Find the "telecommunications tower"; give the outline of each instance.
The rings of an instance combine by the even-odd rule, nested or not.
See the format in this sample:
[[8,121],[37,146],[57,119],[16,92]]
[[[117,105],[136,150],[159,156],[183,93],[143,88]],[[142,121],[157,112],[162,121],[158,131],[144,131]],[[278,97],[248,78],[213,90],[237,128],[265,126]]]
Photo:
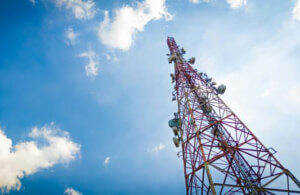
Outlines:
[[184,176],[187,195],[194,194],[283,194],[300,193],[300,181],[274,157],[276,151],[272,148],[265,147],[262,143],[247,127],[238,117],[223,101],[219,96],[223,94],[226,89],[225,85],[221,85],[217,86],[207,75],[192,68],[191,64],[195,63],[195,57],[188,60],[184,59],[185,50],[177,45],[173,37],[168,37],[167,42],[170,52],[168,59],[170,63],[174,62],[174,66],[175,72],[170,75],[174,84],[174,88],[172,100],[178,102],[178,111],[174,114],[174,118],[169,121],[169,125],[172,129],[175,135],[173,141],[176,147],[181,147],[181,151],[177,155],[183,159]]

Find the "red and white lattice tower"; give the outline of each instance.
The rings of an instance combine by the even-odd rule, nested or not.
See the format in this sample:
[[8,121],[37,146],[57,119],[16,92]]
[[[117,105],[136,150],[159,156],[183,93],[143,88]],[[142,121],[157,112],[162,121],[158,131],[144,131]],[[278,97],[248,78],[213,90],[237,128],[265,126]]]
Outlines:
[[300,184],[296,177],[277,160],[274,155],[275,149],[265,147],[259,140],[227,105],[223,101],[219,96],[225,92],[226,87],[223,85],[216,87],[216,83],[212,82],[205,73],[200,73],[193,69],[191,65],[195,61],[194,57],[187,61],[182,57],[185,52],[182,47],[180,50],[173,37],[167,37],[167,43],[170,51],[169,58],[169,63],[174,62],[175,73],[171,75],[172,79],[175,84],[173,95],[173,100],[177,100],[178,104],[178,111],[173,119],[169,121],[169,125],[173,130],[175,136],[173,139],[174,143],[177,147],[181,147],[181,151],[177,154],[183,159],[184,174],[186,189],[186,194],[282,194],[299,193]]

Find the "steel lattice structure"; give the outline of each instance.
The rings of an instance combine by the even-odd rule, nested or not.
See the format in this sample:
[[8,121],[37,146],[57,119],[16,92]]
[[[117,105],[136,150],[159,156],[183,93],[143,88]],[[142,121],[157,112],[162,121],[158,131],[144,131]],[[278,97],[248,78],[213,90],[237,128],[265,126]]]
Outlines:
[[285,194],[294,193],[299,193],[300,183],[293,174],[280,163],[275,157],[271,149],[264,146],[259,140],[227,105],[223,101],[219,96],[220,93],[208,77],[204,77],[203,73],[198,73],[191,65],[194,61],[194,59],[187,61],[183,58],[184,50],[179,48],[173,37],[167,37],[167,43],[170,51],[169,58],[169,63],[174,62],[175,74],[170,74],[175,84],[173,98],[177,100],[178,104],[178,111],[175,115],[175,118],[169,121],[169,124],[173,129],[175,136],[173,140],[176,146],[181,146],[181,150],[178,154],[183,160],[184,173],[186,189],[186,194],[276,194],[281,193]]

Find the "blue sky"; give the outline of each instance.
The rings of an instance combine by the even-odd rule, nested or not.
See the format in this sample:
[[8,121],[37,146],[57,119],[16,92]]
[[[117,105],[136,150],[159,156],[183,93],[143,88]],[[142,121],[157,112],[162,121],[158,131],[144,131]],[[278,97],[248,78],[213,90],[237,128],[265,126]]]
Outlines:
[[275,148],[278,152],[276,156],[283,165],[294,172],[296,176],[300,176],[300,154],[298,150],[300,106],[300,1],[292,0],[283,1],[279,0],[201,0],[166,0],[114,1],[88,0],[5,0],[0,2],[0,129],[0,168],[0,186],[3,192],[14,194],[114,194],[184,194],[185,191],[182,162],[176,155],[178,151],[172,144],[172,133],[166,124],[178,107],[171,100],[172,86],[169,75],[174,69],[167,62],[168,49],[166,43],[167,36],[174,36],[178,43],[187,50],[187,56],[196,56],[196,69],[209,73],[217,82],[227,84],[227,91],[222,97],[233,110],[266,146]]

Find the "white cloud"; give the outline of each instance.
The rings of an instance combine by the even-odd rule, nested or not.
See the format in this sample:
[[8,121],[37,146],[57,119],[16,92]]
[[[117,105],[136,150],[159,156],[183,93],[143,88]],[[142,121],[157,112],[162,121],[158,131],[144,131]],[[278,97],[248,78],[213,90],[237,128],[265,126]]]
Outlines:
[[154,153],[156,153],[164,149],[165,147],[165,145],[161,143],[157,146],[153,147],[150,151]]
[[103,163],[105,167],[110,163],[110,156],[106,157]]
[[297,0],[297,1],[293,10],[293,18],[299,21],[300,21],[300,0]]
[[[41,169],[49,168],[53,166],[58,163],[69,163],[70,161],[75,159],[76,154],[78,154],[80,150],[80,145],[71,141],[67,132],[64,132],[56,128],[52,125],[48,126],[45,126],[41,128],[34,127],[31,132],[29,136],[36,140],[31,141],[21,142],[13,146],[12,144],[12,140],[7,137],[4,132],[0,129],[0,185],[2,192],[8,192],[13,189],[19,190],[21,186],[21,179],[26,175],[31,175],[35,173]],[[42,139],[46,141],[47,145],[38,146],[37,139]],[[57,134],[61,133],[61,135]]]
[[109,54],[105,53],[104,54],[104,55],[108,61],[111,60],[111,56]]
[[75,32],[74,32],[73,28],[69,27],[65,32],[65,35],[67,39],[67,44],[74,45],[78,40],[79,33]]
[[[230,6],[232,9],[236,9],[242,7],[242,6],[247,4],[247,0],[227,0],[227,2]],[[209,3],[215,1],[213,0],[189,0],[189,2],[196,4],[200,3],[198,2]]]
[[89,50],[78,55],[81,57],[85,57],[89,59],[88,60],[89,62],[85,65],[86,75],[91,78],[96,78],[94,77],[98,75],[98,66],[97,68],[98,64],[97,57],[94,51],[90,48]]
[[83,194],[74,189],[70,187],[66,188],[66,189],[64,193],[68,195],[81,195]]
[[118,63],[119,61],[119,59],[115,54],[111,53],[113,54],[104,53],[103,54],[105,57],[107,61],[111,61],[115,63]]
[[158,20],[164,17],[166,21],[172,19],[172,15],[168,13],[165,4],[165,0],[146,0],[142,2],[138,2],[136,7],[125,5],[119,9],[115,10],[115,17],[112,21],[109,16],[109,12],[107,11],[104,12],[104,20],[101,22],[98,33],[100,41],[107,46],[113,48],[117,48],[125,51],[129,49],[133,43],[135,37],[138,32],[143,31],[146,24],[152,20]]
[[92,19],[94,16],[96,12],[95,7],[94,9],[95,3],[91,0],[84,1],[82,0],[56,0],[56,4],[58,7],[62,7],[63,5],[66,9],[70,9],[73,13],[76,19]]
[[189,2],[196,4],[200,2],[204,2],[207,3],[212,1],[214,0],[189,0]]
[[34,6],[36,2],[35,0],[34,0],[29,0]]
[[231,5],[229,6],[234,9],[240,8],[241,7],[247,4],[247,0],[227,0],[227,3]]

